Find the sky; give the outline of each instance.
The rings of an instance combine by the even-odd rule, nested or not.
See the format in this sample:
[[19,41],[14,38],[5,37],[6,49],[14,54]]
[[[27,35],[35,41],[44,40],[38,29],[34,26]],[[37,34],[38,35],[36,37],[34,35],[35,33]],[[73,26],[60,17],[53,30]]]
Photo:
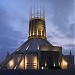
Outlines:
[[75,54],[75,29],[73,28],[75,28],[74,24],[75,26],[74,15],[75,17],[74,12],[75,11],[74,8],[75,7],[74,4],[75,1],[73,0],[0,0],[0,62],[2,62],[5,58],[8,51],[11,54],[13,52],[20,46],[28,39],[28,35],[29,21],[29,14],[31,6],[33,9],[32,8],[32,12],[34,8],[34,4],[36,9],[37,5],[38,5],[38,10],[41,4],[42,8],[44,7],[45,11],[45,15],[46,19],[45,18],[46,24],[46,30],[47,40],[55,46],[62,46],[62,53],[68,55],[70,52],[71,51],[74,56]]

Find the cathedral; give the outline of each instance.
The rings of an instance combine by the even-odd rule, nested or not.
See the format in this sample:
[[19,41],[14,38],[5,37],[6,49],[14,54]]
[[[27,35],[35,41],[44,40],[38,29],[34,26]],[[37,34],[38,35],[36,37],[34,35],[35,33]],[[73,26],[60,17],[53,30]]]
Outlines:
[[63,55],[62,52],[62,47],[58,46],[54,46],[47,40],[46,33],[45,17],[45,13],[44,9],[42,12],[41,10],[39,11],[37,10],[36,12],[34,8],[34,12],[33,13],[31,8],[29,19],[29,31],[28,40],[15,51],[10,55],[9,52],[7,55],[5,60],[1,63],[0,68],[11,69],[49,69],[56,68],[65,69],[72,68],[74,65],[74,57],[71,53],[70,51],[70,55]]

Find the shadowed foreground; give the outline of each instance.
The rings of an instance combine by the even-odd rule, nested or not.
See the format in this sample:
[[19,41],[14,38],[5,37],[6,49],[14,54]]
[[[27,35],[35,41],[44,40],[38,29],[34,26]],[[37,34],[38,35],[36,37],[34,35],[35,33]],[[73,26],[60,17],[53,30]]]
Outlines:
[[75,75],[75,69],[63,70],[58,70],[54,69],[50,70],[10,70],[0,69],[0,75]]

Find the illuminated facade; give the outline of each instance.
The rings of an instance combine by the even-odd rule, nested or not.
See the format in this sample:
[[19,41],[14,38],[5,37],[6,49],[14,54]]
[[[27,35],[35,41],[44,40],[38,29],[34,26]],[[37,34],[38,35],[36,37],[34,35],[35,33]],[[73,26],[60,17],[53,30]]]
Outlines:
[[9,54],[3,62],[2,62],[0,67],[2,68],[11,69],[49,69],[57,67],[60,68],[67,69],[68,67],[68,63],[65,58],[65,57],[62,56],[62,47],[54,46],[49,42],[47,40],[46,33],[45,18],[45,14],[44,9],[42,13],[40,9],[40,14],[37,9],[37,13],[34,9],[34,15],[32,15],[32,10],[30,11],[29,24],[29,31],[28,40],[22,45],[14,52],[10,55]]

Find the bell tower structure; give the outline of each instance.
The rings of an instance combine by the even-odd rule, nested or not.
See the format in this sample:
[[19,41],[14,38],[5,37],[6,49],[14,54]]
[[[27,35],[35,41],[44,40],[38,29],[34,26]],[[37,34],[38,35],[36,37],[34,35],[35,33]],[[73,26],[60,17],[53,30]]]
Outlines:
[[45,20],[45,13],[44,8],[42,12],[41,8],[40,6],[40,11],[38,11],[38,6],[36,12],[35,10],[35,5],[34,8],[34,12],[32,12],[32,7],[30,11],[29,24],[29,34],[28,39],[35,38],[41,38],[46,39],[46,33]]

